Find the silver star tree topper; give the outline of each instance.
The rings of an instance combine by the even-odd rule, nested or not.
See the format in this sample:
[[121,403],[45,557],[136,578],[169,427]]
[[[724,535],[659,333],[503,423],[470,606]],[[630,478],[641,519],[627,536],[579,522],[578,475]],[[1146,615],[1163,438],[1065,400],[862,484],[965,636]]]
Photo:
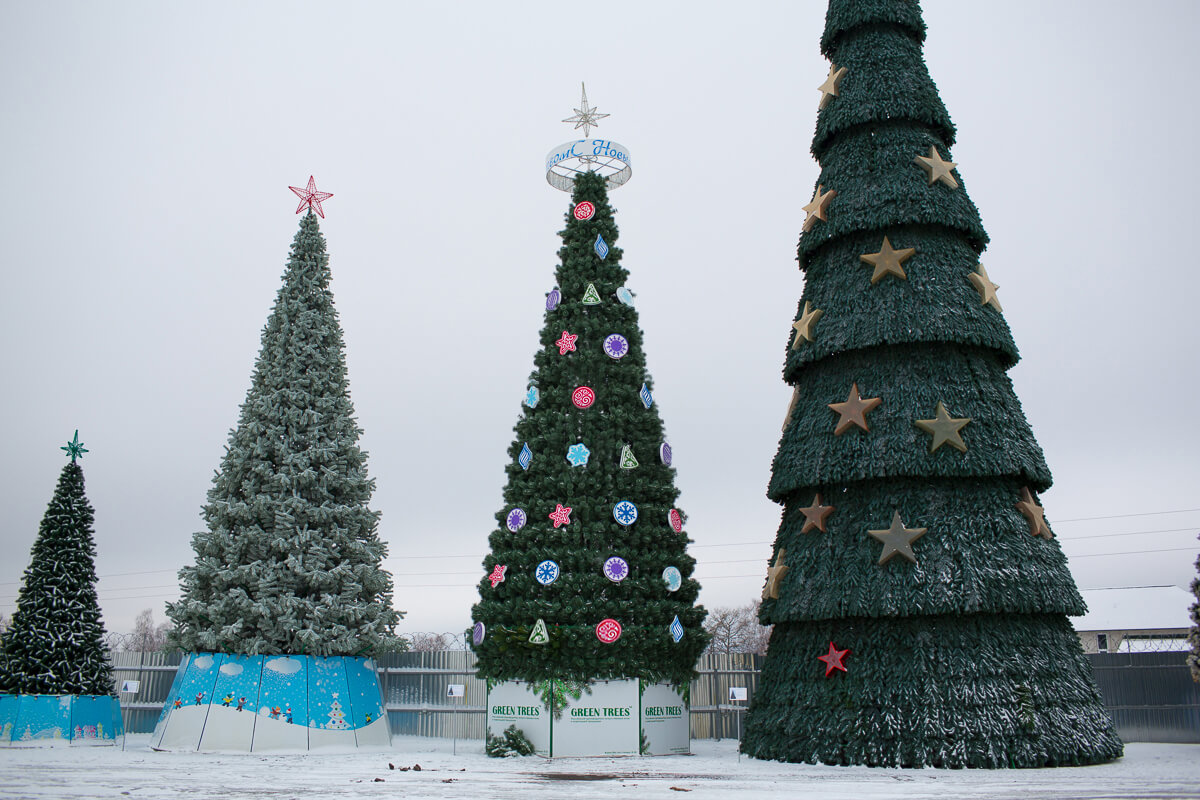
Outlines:
[[547,181],[555,188],[567,192],[573,191],[575,177],[584,172],[597,172],[604,176],[610,189],[622,185],[630,179],[632,170],[628,149],[616,142],[604,139],[588,139],[592,127],[598,127],[598,120],[608,117],[607,113],[600,113],[588,103],[585,84],[581,83],[581,103],[574,116],[561,121],[574,124],[576,130],[582,128],[585,138],[560,145],[547,155],[545,164]]
[[577,114],[561,121],[568,123],[575,123],[574,129],[583,128],[584,138],[589,137],[590,127],[598,127],[598,120],[610,115],[606,113],[600,114],[595,107],[590,107],[587,100],[585,83],[581,83],[581,107],[573,109]]

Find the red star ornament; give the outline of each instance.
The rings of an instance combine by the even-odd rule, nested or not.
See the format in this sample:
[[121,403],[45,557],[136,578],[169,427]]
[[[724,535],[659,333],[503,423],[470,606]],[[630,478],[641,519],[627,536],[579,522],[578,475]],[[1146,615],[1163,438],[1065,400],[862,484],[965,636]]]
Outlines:
[[828,677],[835,669],[846,672],[847,670],[842,661],[850,651],[849,649],[839,650],[830,641],[828,654],[818,657],[818,660],[825,662],[826,666],[825,676]]
[[287,187],[301,199],[295,213],[300,214],[306,207],[315,211],[323,220],[324,216],[321,202],[332,197],[332,193],[317,191],[314,178],[311,174],[306,188],[291,186]]
[[560,338],[554,343],[558,346],[560,355],[564,355],[570,351],[576,351],[576,347],[575,343],[579,335],[573,335],[564,330]]
[[488,578],[490,581],[493,589],[497,587],[499,583],[505,581],[505,574],[507,569],[506,565],[497,564]]
[[550,519],[554,522],[554,528],[556,529],[563,525],[567,525],[571,522],[570,517],[572,507],[565,507],[561,504],[556,504],[556,510],[548,515]]

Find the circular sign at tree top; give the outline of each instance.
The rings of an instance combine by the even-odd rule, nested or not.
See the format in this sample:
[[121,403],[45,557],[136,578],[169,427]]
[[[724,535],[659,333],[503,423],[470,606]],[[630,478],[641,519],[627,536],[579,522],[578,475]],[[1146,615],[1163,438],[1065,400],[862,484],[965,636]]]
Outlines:
[[612,644],[620,638],[622,631],[621,625],[614,619],[609,618],[602,620],[595,628],[597,638],[602,642],[606,644]]
[[582,201],[573,208],[573,215],[576,220],[585,221],[591,219],[595,214],[596,209],[594,204],[588,201]]
[[572,401],[575,406],[581,409],[585,409],[591,406],[595,400],[595,394],[593,390],[588,387],[584,386],[576,389],[572,394]]

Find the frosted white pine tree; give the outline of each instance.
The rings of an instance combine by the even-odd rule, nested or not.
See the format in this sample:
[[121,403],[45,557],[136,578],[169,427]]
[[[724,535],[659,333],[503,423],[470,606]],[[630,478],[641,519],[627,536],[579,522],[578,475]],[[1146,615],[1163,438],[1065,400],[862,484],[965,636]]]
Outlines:
[[185,651],[257,654],[360,655],[399,647],[393,629],[402,615],[392,609],[392,576],[380,567],[387,547],[377,536],[378,514],[367,507],[375,484],[369,479],[350,397],[342,333],[333,301],[325,242],[311,209],[302,219],[272,313],[266,324],[250,388],[203,510],[208,530],[193,535],[196,563],[181,570],[182,599],[167,606],[176,627],[170,640]]

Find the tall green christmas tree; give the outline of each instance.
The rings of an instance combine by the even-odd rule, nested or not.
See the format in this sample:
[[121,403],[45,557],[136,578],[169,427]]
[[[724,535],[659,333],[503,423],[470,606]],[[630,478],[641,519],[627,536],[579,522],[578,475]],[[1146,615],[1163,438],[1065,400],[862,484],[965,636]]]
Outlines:
[[687,683],[708,638],[701,626],[706,611],[695,603],[700,585],[691,577],[695,562],[688,554],[669,447],[653,395],[635,311],[604,177],[587,171],[576,177],[556,274],[557,288],[550,293],[523,414],[516,424],[503,507],[498,514],[473,615],[479,674],[488,678],[537,681],[627,678]]
[[387,547],[377,536],[378,514],[367,507],[375,484],[369,479],[350,396],[342,333],[332,297],[326,244],[310,206],[295,237],[276,303],[265,327],[250,388],[202,513],[208,529],[193,536],[196,563],[181,570],[182,598],[167,608],[176,626],[171,641],[186,651],[256,654],[365,655],[400,647],[393,630],[401,615],[392,608],[392,579],[381,566]]
[[111,695],[115,693],[95,586],[94,512],[85,494],[84,477],[77,460],[85,451],[76,436],[64,449],[72,459],[62,471],[32,549],[30,566],[26,569],[10,627],[4,633],[0,661],[0,692],[12,694]]
[[823,86],[812,151],[822,168],[797,252],[807,279],[788,347],[784,377],[795,388],[768,493],[785,507],[764,592],[761,620],[775,626],[745,730],[743,750],[760,758],[840,764],[964,767],[1026,767],[1103,762],[1123,752],[1068,617],[1085,612],[1083,603],[1036,497],[1051,485],[1051,476],[1006,373],[1019,359],[992,281],[979,259],[988,239],[950,155],[956,133],[921,57],[926,26],[913,0],[831,0],[821,47],[833,65]]
[[[1191,590],[1196,599],[1190,607],[1190,613],[1192,621],[1192,626],[1189,632],[1188,639],[1191,649],[1187,657],[1187,662],[1194,681],[1200,682],[1200,577],[1196,577],[1191,584]],[[1197,572],[1200,573],[1200,557],[1198,557],[1196,563]]]

